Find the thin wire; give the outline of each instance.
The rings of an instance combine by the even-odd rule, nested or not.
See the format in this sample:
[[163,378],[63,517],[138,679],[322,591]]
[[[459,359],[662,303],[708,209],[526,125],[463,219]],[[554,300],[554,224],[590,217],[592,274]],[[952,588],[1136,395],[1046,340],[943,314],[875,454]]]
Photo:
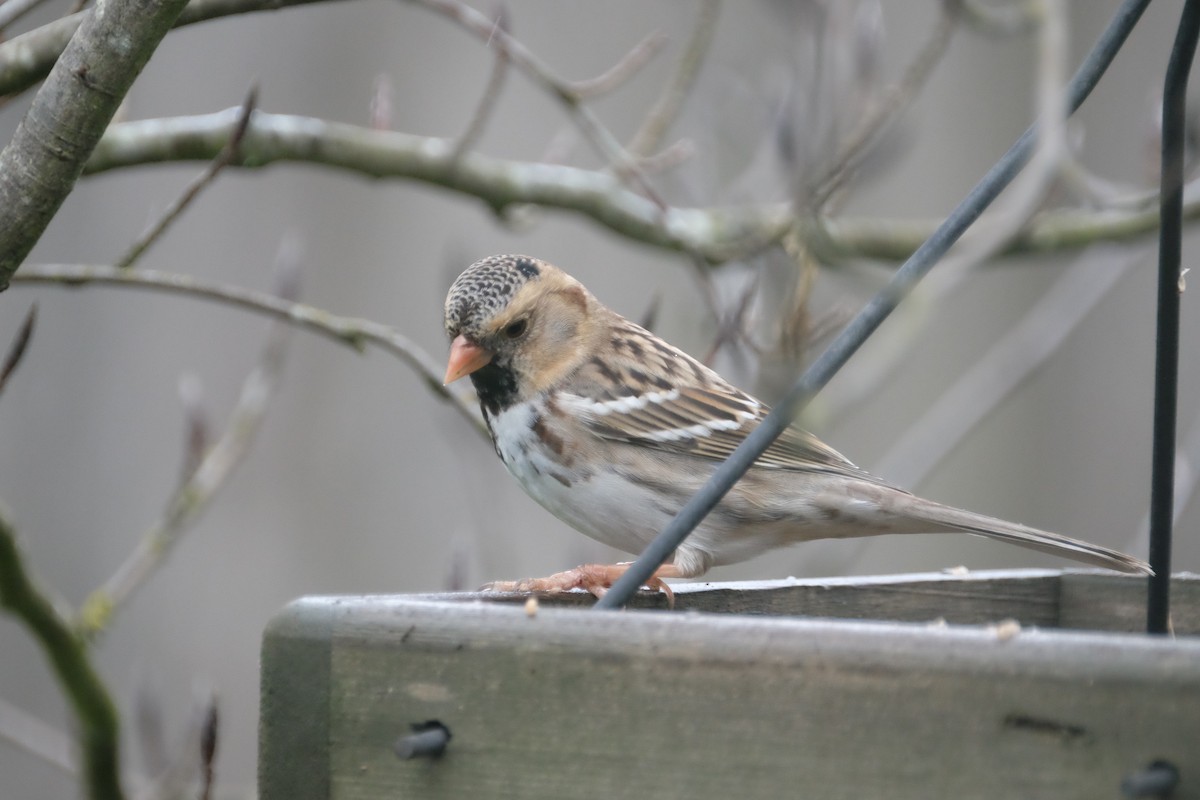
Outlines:
[[1186,98],[1188,78],[1200,33],[1200,2],[1189,0],[1184,7],[1166,72],[1163,95],[1160,206],[1160,243],[1158,280],[1154,414],[1153,427],[1149,556],[1154,575],[1149,578],[1147,609],[1147,633],[1159,634],[1168,633],[1176,442],[1181,276],[1182,197]]
[[[1027,130],[920,248],[903,264],[886,287],[878,292],[811,366],[801,376],[784,397],[717,470],[594,607],[620,609],[655,572],[789,424],[808,401],[836,373],[926,273],[964,233],[1025,165],[1035,145],[1036,123]],[[1125,0],[1066,88],[1070,113],[1075,111],[1095,86],[1148,5],[1150,0]]]

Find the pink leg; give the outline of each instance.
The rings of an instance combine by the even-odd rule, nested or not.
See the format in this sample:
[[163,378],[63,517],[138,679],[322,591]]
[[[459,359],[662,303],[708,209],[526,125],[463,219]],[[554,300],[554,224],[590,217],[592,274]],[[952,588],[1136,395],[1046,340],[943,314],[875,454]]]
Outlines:
[[[531,593],[556,593],[578,588],[586,590],[600,598],[629,568],[629,564],[604,565],[596,564],[587,564],[543,578],[536,578],[517,581],[495,581],[483,586],[484,591]],[[669,577],[680,577],[675,565],[662,565],[645,584],[648,588],[661,591],[667,596],[668,607],[673,608],[674,596],[670,588],[662,579]]]

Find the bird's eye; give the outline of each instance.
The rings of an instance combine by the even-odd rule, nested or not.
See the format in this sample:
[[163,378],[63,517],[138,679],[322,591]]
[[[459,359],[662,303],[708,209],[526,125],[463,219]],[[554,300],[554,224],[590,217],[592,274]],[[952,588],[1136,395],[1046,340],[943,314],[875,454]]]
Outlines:
[[526,332],[528,325],[528,320],[523,318],[510,323],[504,330],[505,336],[510,339],[517,339],[523,336]]

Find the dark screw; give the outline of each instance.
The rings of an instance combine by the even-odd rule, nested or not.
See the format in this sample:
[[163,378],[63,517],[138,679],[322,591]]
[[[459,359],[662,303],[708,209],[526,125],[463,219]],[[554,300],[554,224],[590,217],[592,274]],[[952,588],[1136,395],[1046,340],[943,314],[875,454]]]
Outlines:
[[447,727],[437,720],[431,720],[426,722],[410,724],[414,732],[397,740],[394,746],[394,751],[399,758],[406,760],[419,757],[437,758],[442,755],[452,734]]
[[1168,761],[1159,759],[1152,762],[1147,766],[1124,777],[1121,784],[1122,794],[1128,798],[1169,798],[1179,781],[1180,775],[1178,768]]

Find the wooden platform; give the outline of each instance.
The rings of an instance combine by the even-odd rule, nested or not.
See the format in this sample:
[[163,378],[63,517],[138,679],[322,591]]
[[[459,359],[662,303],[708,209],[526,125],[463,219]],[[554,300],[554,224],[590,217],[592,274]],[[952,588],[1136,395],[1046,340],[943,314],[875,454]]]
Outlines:
[[[1120,798],[1122,780],[1158,759],[1172,763],[1182,776],[1173,798],[1200,798],[1200,637],[1200,579],[1186,574],[1173,582],[1175,639],[1138,635],[1144,614],[1145,580],[1100,573],[1022,571],[737,584],[698,584],[679,588],[675,611],[594,612],[585,594],[543,601],[531,616],[522,599],[463,595],[304,598],[291,604],[268,626],[263,642],[259,790],[263,800],[318,798],[845,798]],[[442,758],[400,760],[392,747],[415,724],[434,719],[453,735]],[[637,604],[660,608],[661,597],[642,595]]]

